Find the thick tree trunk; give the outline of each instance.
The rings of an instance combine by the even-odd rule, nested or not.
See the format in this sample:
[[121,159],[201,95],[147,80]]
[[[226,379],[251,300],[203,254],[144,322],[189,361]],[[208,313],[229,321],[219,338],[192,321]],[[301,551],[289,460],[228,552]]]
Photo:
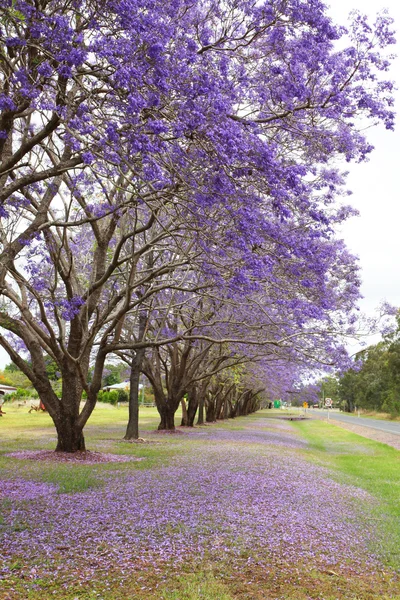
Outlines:
[[146,374],[152,385],[156,406],[160,416],[160,422],[157,430],[175,430],[175,414],[179,405],[180,400],[176,400],[166,395],[162,386],[161,380],[159,381],[155,378],[153,378],[153,374],[147,371]]
[[40,396],[40,402],[50,414],[57,432],[57,442],[56,451],[70,452],[85,451],[85,443],[83,433],[83,428],[87,419],[84,419],[80,416],[79,411],[81,396],[81,388],[79,384],[77,385],[71,380],[69,388],[63,383],[63,392],[61,400],[57,399],[52,390],[41,390]]
[[229,404],[228,400],[233,392],[235,386],[231,385],[227,391],[221,395],[217,403],[217,407],[216,416],[217,420],[222,419],[227,419],[229,415]]
[[[85,451],[85,443],[83,433],[83,426],[86,421],[82,421],[79,414],[80,404],[82,393],[82,386],[80,381],[78,375],[71,370],[67,370],[63,375],[62,398],[56,410],[56,415],[52,414],[58,437],[56,451],[70,452]],[[45,405],[46,407],[46,398],[41,398]]]
[[176,408],[165,402],[164,402],[162,406],[157,405],[158,410],[160,415],[160,423],[157,430],[175,430],[175,421],[174,417],[175,417]]
[[148,356],[144,361],[143,370],[152,387],[154,395],[156,407],[160,416],[160,422],[157,430],[174,430],[175,428],[174,416],[179,404],[180,397],[177,403],[172,401],[173,399],[168,396],[165,392],[164,384],[161,373],[161,363],[159,354],[154,349],[151,361]]
[[86,450],[85,445],[84,437],[81,429],[74,420],[65,419],[56,424],[57,435],[58,437],[56,451],[59,451],[72,453]]
[[230,402],[227,396],[224,401],[223,412],[223,417],[224,419],[228,419],[230,414]]
[[206,405],[206,422],[208,423],[217,421],[216,420],[216,402],[215,398],[209,398]]
[[221,417],[220,415],[223,404],[223,387],[220,385],[211,387],[210,392],[206,405],[206,422],[214,422]]
[[224,418],[224,402],[225,396],[221,395],[223,394],[221,393],[218,398],[215,404],[215,420],[220,420]]
[[58,435],[56,451],[71,452],[86,451],[83,433],[84,427],[96,404],[101,379],[99,374],[99,381],[92,382],[85,405],[80,413],[80,406],[82,394],[82,385],[78,374],[70,371],[63,374],[63,382],[62,397],[59,401],[56,397],[52,397],[53,392],[44,392],[40,393],[40,398],[53,420]]
[[193,427],[196,414],[199,403],[198,398],[198,393],[196,387],[195,387],[190,390],[188,397],[187,418],[187,424],[189,427]]

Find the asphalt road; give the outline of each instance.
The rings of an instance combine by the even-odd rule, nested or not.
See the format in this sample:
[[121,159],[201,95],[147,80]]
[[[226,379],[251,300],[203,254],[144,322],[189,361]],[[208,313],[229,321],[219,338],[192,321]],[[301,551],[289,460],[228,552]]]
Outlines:
[[[335,420],[359,426],[367,427],[388,433],[400,435],[400,422],[392,422],[384,420],[373,419],[345,414],[343,413],[329,410],[329,419]],[[326,419],[328,416],[328,411],[325,409],[317,412],[317,410],[307,411],[313,416]]]

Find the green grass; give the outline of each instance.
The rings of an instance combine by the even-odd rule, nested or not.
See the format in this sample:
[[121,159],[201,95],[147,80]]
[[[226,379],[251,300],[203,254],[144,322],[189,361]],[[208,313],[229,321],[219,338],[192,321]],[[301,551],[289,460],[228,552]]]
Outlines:
[[[128,408],[99,404],[95,409],[84,430],[87,450],[137,457],[142,459],[136,462],[84,465],[63,463],[37,462],[30,460],[20,460],[18,464],[18,475],[23,478],[40,481],[57,485],[59,493],[75,493],[102,486],[104,481],[104,474],[109,472],[112,477],[123,476],[124,472],[134,469],[143,469],[156,468],[169,461],[171,457],[180,452],[182,440],[176,436],[161,435],[151,443],[138,444],[125,442],[123,438],[128,418]],[[14,403],[5,407],[6,415],[0,419],[0,438],[2,442],[0,453],[0,470],[2,479],[15,478],[15,460],[5,454],[22,450],[56,449],[56,433],[50,417],[47,413],[28,413],[29,406],[19,407]],[[140,425],[141,435],[146,439],[146,433],[157,429],[159,418],[156,408],[146,407],[140,409]],[[177,413],[176,424],[180,424],[181,414]]]
[[[345,572],[333,578],[329,574],[313,569],[313,565],[288,565],[279,572],[273,572],[274,580],[255,561],[248,566],[246,557],[238,556],[234,562],[226,561],[222,552],[220,561],[212,562],[204,558],[200,565],[190,563],[190,559],[182,565],[166,565],[162,572],[158,570],[132,573],[130,580],[118,581],[118,572],[98,573],[94,580],[80,587],[71,580],[66,588],[61,580],[19,581],[18,570],[22,567],[16,562],[11,565],[17,573],[0,590],[0,600],[44,600],[55,597],[65,600],[165,600],[261,600],[283,598],[290,600],[370,600],[375,599],[400,600],[400,595],[387,595],[373,592],[383,582],[382,589],[389,590],[391,575],[379,574],[380,580],[376,580],[367,572],[363,578],[350,580]],[[374,497],[375,506],[365,511],[365,519],[372,519],[382,542],[377,554],[385,554],[389,566],[400,567],[400,452],[388,446],[355,435],[335,425],[315,420],[306,420],[299,422],[285,422],[295,436],[300,433],[308,442],[308,450],[290,450],[295,457],[300,454],[309,460],[326,467],[333,478],[366,490]],[[114,408],[108,405],[98,405],[84,430],[88,450],[141,457],[145,459],[137,462],[88,465],[47,463],[24,460],[18,461],[18,477],[56,484],[60,493],[71,494],[93,488],[100,489],[106,479],[123,477],[134,469],[156,469],[189,452],[200,452],[205,441],[182,435],[150,435],[158,426],[158,415],[155,408],[140,409],[141,436],[152,442],[147,444],[134,444],[123,441],[128,414],[127,407]],[[0,419],[0,480],[16,477],[16,461],[4,454],[21,449],[54,449],[56,442],[55,432],[48,414],[28,413],[26,408],[7,406],[7,416]],[[234,431],[254,426],[264,431],[274,427],[275,419],[264,419],[269,416],[288,416],[288,411],[267,411],[210,426]],[[22,515],[13,525],[23,532],[31,528]],[[0,531],[7,526],[2,520],[0,504]],[[237,470],[242,468],[238,460]],[[178,413],[176,423],[181,421]]]
[[308,441],[310,449],[307,453],[308,458],[329,468],[335,478],[365,490],[375,499],[371,517],[376,523],[381,532],[382,546],[378,549],[384,553],[387,563],[396,568],[400,568],[400,452],[385,444],[373,441],[347,431],[335,425],[313,420],[293,423],[295,427]]
[[[6,415],[0,419],[0,436],[2,440],[7,442],[8,447],[13,446],[17,449],[51,448],[56,446],[56,432],[50,416],[46,413],[28,413],[29,406],[18,407],[16,403],[10,404],[6,403],[5,408]],[[128,417],[128,407],[114,407],[110,405],[99,403],[95,408],[85,427],[84,432],[87,448],[94,451],[93,444],[98,445],[101,440],[113,442],[122,439],[125,433]],[[146,431],[156,431],[159,421],[159,416],[156,408],[144,407],[140,409],[140,432],[145,435]],[[181,413],[179,409],[176,415],[175,423],[179,426],[181,419]]]
[[[167,583],[156,586],[150,573],[144,582],[142,576],[137,576],[127,585],[117,586],[112,590],[107,590],[100,584],[93,581],[90,589],[83,589],[71,583],[67,589],[63,586],[58,586],[56,580],[36,580],[29,590],[26,599],[27,589],[26,584],[15,582],[12,586],[13,593],[17,592],[19,598],[26,600],[39,600],[54,597],[64,600],[98,600],[99,598],[107,600],[156,600],[234,600],[235,596],[232,596],[225,584],[217,580],[211,572],[199,572],[195,574],[187,573],[178,576],[172,572]],[[16,562],[10,568],[17,570],[24,566]],[[9,598],[6,587],[4,598]],[[3,600],[2,591],[0,587],[0,600]],[[41,590],[36,589],[40,586]]]
[[177,580],[172,589],[161,591],[161,599],[166,600],[233,600],[233,596],[229,592],[228,587],[222,583],[217,581],[212,573],[196,573],[198,574],[188,575]]

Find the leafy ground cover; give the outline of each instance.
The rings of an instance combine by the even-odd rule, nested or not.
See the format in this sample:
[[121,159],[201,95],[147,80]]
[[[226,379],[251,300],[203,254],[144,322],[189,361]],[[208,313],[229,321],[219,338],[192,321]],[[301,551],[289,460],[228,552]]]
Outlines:
[[268,411],[219,425],[206,426],[167,435],[154,433],[157,420],[154,409],[144,409],[142,434],[149,443],[131,444],[121,441],[126,410],[100,407],[87,427],[87,446],[94,451],[144,459],[140,461],[99,463],[89,465],[27,460],[8,455],[17,450],[49,449],[54,443],[54,433],[47,425],[48,416],[10,411],[1,421],[0,494],[0,552],[1,600],[62,598],[68,600],[121,599],[198,600],[317,599],[322,600],[400,598],[400,585],[396,574],[397,556],[385,552],[384,539],[388,522],[379,517],[382,504],[397,532],[395,494],[390,504],[385,494],[371,484],[373,471],[362,474],[348,466],[352,457],[384,460],[392,464],[383,475],[395,485],[399,452],[320,422],[307,421],[298,424],[267,418]]

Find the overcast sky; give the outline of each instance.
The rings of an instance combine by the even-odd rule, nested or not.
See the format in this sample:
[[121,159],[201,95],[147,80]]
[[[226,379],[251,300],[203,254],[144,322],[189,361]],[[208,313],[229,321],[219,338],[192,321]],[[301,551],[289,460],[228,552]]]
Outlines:
[[[399,275],[400,247],[400,204],[399,200],[400,152],[400,125],[398,122],[395,132],[386,131],[382,126],[369,131],[369,140],[376,147],[368,163],[357,165],[353,164],[349,165],[348,188],[354,193],[348,201],[360,211],[360,216],[352,219],[342,227],[342,234],[350,250],[359,257],[362,273],[362,292],[364,297],[360,305],[362,310],[371,315],[383,299],[396,306],[400,306],[400,279]],[[386,8],[396,21],[396,28],[400,31],[400,0],[352,0],[335,0],[328,4],[330,13],[335,22],[345,24],[350,10],[357,9],[373,17],[377,11]],[[389,77],[395,80],[400,88],[400,57],[394,63]],[[9,362],[8,356],[0,348],[0,369]],[[397,47],[393,52],[400,55],[400,32]],[[400,93],[397,91],[397,112],[400,108]]]
[[[360,309],[370,316],[374,315],[379,305],[384,299],[395,306],[400,306],[400,282],[399,271],[400,249],[400,204],[399,200],[400,150],[400,117],[397,117],[395,132],[387,131],[383,126],[371,129],[368,133],[368,138],[375,148],[367,163],[350,165],[347,186],[354,194],[348,199],[350,203],[359,210],[360,216],[350,220],[342,227],[342,234],[350,250],[359,257],[361,268],[363,299],[360,303]],[[345,24],[349,10],[356,9],[373,17],[379,11],[386,8],[394,19],[398,42],[390,52],[400,56],[400,0],[335,0],[330,3],[330,12],[335,22]],[[400,88],[400,57],[393,62],[389,76]],[[396,91],[396,113],[400,112],[400,92]],[[372,336],[366,343],[376,343],[380,336]]]

